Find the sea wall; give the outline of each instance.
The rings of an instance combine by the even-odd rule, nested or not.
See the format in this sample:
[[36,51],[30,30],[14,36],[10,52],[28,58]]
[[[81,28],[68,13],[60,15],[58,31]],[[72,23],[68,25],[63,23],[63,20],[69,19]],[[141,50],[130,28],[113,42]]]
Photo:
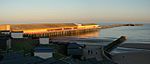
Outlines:
[[103,29],[112,28],[116,27],[127,26],[143,26],[143,24],[114,24],[110,25],[104,25],[100,26],[102,30]]

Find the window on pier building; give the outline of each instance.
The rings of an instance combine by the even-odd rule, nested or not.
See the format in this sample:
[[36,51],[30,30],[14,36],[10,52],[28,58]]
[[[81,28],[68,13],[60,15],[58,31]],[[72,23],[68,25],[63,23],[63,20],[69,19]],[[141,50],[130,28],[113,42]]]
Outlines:
[[64,30],[69,30],[73,28],[71,28],[64,28]]

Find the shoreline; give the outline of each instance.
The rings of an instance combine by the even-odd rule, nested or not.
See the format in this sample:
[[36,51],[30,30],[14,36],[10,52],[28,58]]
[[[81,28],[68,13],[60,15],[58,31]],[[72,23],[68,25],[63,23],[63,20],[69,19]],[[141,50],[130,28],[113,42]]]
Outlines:
[[120,47],[133,48],[141,49],[145,49],[150,50],[150,43],[122,43],[124,44],[120,45]]

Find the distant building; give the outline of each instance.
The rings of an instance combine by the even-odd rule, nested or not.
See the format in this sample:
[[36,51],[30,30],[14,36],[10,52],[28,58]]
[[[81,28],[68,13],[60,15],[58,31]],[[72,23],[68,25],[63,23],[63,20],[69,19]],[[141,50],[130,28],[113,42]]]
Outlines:
[[12,31],[11,33],[11,37],[14,38],[23,38],[23,31]]
[[11,31],[9,30],[0,30],[0,34],[6,35],[10,35]]
[[57,48],[57,52],[67,56],[72,56],[73,58],[87,60],[85,59],[95,58],[99,61],[100,60],[102,60],[101,52],[101,48],[100,50],[101,46],[99,45],[94,45],[86,44],[82,45],[84,44],[70,43],[59,44],[61,43],[57,44],[58,47],[55,48]]
[[38,47],[35,47],[34,52],[34,56],[36,56],[40,57],[44,59],[48,58],[53,57],[53,52],[54,52],[53,48],[46,47],[42,46]]
[[79,57],[84,60],[92,58],[96,58],[98,60],[102,60],[101,52],[101,48],[100,50],[101,46],[99,45],[95,45],[83,44],[85,45],[75,43],[71,43],[69,44],[68,45],[68,52],[67,50],[68,54],[69,55],[73,55],[71,56]]
[[22,31],[18,31],[12,32],[8,30],[2,30],[4,31],[0,31],[0,45],[1,43],[0,47],[4,49],[4,47],[6,51],[6,49],[10,49],[12,47],[12,43],[13,39],[18,38],[23,38],[23,32]]
[[49,44],[49,38],[39,38],[40,44]]

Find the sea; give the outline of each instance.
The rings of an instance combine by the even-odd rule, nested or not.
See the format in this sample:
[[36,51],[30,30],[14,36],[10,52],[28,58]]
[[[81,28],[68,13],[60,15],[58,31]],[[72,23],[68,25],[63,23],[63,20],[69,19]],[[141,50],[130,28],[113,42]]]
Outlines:
[[[91,33],[78,36],[78,37],[83,38],[87,38],[95,40],[95,39],[99,39],[103,40],[104,39],[110,41],[112,41],[122,36],[127,36],[127,40],[123,43],[150,43],[150,23],[144,23],[140,22],[140,23],[137,22],[132,24],[145,24],[142,26],[125,26],[112,28],[104,29],[99,30],[101,31]],[[98,22],[97,24],[101,25],[105,25],[118,24],[129,24],[125,22]]]

